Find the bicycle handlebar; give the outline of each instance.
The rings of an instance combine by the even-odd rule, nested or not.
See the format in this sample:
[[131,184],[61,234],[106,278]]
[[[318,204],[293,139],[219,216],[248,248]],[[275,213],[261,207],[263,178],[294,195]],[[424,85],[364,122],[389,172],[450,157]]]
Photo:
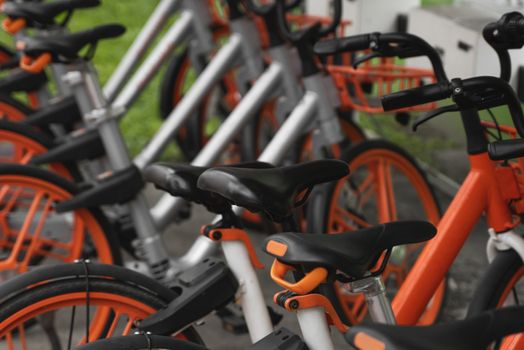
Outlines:
[[313,28],[318,28],[318,35],[321,37],[325,36],[333,32],[337,28],[341,21],[342,15],[342,0],[333,0],[334,7],[334,11],[333,20],[328,26],[322,27],[320,23],[318,22],[312,25],[308,28],[300,31],[297,33],[292,33],[289,28],[286,16],[286,11],[285,0],[276,0],[278,17],[279,26],[282,33],[286,38],[292,42],[296,42],[302,38],[303,33],[309,32]]
[[405,108],[441,100],[452,97],[460,111],[473,108],[479,110],[506,105],[509,109],[512,120],[519,135],[524,138],[524,117],[519,100],[511,86],[506,82],[499,78],[486,76],[463,79],[454,79],[449,83],[442,82],[402,91],[388,95],[382,97],[382,105],[385,111],[389,111],[401,108]]
[[424,56],[429,58],[438,81],[443,83],[448,81],[441,59],[437,51],[428,43],[420,37],[406,33],[370,33],[347,37],[340,39],[325,40],[317,43],[314,49],[316,54],[323,55],[330,55],[342,52],[346,52],[359,51],[367,49],[371,49],[374,53],[363,57],[365,58],[358,61],[360,63],[375,57],[395,57],[404,58]]
[[[245,0],[245,4],[249,10],[259,16],[263,16],[267,14],[271,11],[272,7],[276,5],[276,3],[274,2],[270,4],[258,5],[255,2],[255,0]],[[289,3],[285,4],[286,11],[288,11],[298,6],[302,1],[303,0],[294,0]]]
[[496,52],[498,56],[501,69],[500,78],[506,81],[509,81],[511,77],[511,60],[508,51],[510,49],[521,49],[524,45],[524,16],[518,12],[505,13],[497,22],[490,23],[486,25],[483,31],[483,36],[485,40]]
[[383,96],[381,102],[384,110],[387,111],[395,110],[433,102],[442,100],[450,97],[451,93],[448,82],[440,82],[438,83],[401,91]]

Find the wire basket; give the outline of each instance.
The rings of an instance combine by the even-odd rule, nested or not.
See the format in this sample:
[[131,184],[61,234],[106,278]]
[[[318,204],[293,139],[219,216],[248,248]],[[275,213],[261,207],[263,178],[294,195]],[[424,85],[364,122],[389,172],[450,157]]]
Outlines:
[[[436,82],[433,71],[427,69],[408,67],[395,63],[393,59],[387,58],[374,59],[373,62],[368,61],[364,63],[356,69],[351,66],[349,57],[342,57],[341,60],[344,64],[328,64],[326,67],[333,79],[339,93],[341,104],[341,108],[345,110],[354,110],[369,113],[384,113],[379,99],[383,96],[398,91],[417,87]],[[428,111],[436,108],[436,103],[430,103],[397,110],[396,112],[414,112]]]

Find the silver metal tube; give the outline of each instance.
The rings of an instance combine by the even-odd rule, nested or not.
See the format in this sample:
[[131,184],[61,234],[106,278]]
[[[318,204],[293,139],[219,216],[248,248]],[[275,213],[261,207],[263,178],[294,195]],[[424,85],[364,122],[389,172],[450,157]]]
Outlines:
[[172,26],[141,66],[142,68],[137,71],[119,94],[113,104],[115,106],[128,108],[136,99],[155,75],[155,74],[166,59],[185,38],[192,27],[192,23],[194,19],[194,15],[189,11],[182,11],[180,17]]
[[312,117],[315,115],[317,109],[318,97],[314,92],[307,92],[300,101],[281,127],[279,129],[270,142],[264,149],[258,160],[262,162],[267,162],[276,165],[282,162],[283,158],[291,147],[302,135],[307,126],[310,125]]
[[206,166],[210,164],[219,157],[219,156],[238,133],[246,124],[260,109],[281,81],[282,71],[281,65],[277,63],[273,63],[268,68],[259,78],[233,111],[222,124],[217,132],[212,137],[191,163],[192,165],[201,166]]
[[321,132],[325,140],[326,140],[333,144],[340,142],[344,139],[344,135],[341,130],[340,123],[337,116],[329,94],[330,88],[326,86],[326,80],[322,73],[318,73],[305,78],[304,79],[305,90],[314,92],[319,96],[318,103],[318,117],[316,118],[318,122],[318,128]]
[[112,74],[104,87],[104,93],[109,101],[113,101],[132,72],[149,47],[153,44],[154,39],[172,14],[177,5],[178,0],[161,0],[151,15],[141,31],[134,41],[132,45],[121,59],[119,64]]
[[158,131],[148,144],[135,159],[135,164],[141,169],[158,157],[163,150],[172,140],[174,134],[192,114],[202,100],[211,88],[217,84],[221,77],[229,70],[233,63],[238,57],[242,40],[240,35],[232,34],[228,41],[219,51],[213,59],[199,76],[192,86],[168,117],[164,123],[162,128]]
[[354,281],[349,283],[350,289],[352,293],[363,293],[367,302],[369,314],[372,320],[377,323],[390,324],[396,324],[396,320],[390,303],[387,297],[385,288],[380,276],[372,276],[360,280]]
[[[211,164],[231,141],[238,132],[261,106],[279,83],[281,78],[282,70],[281,66],[277,63],[272,63],[240,102],[234,110],[227,118],[217,131],[196,157],[191,164],[198,166],[205,166]],[[165,227],[170,223],[172,215],[176,212],[183,201],[166,194],[157,203],[151,210],[152,215],[159,228]]]
[[70,90],[67,85],[66,86],[62,80],[62,76],[64,76],[68,71],[67,66],[63,64],[55,63],[57,64],[52,64],[50,67],[57,88],[58,94],[58,95],[63,96],[69,95],[71,94]]

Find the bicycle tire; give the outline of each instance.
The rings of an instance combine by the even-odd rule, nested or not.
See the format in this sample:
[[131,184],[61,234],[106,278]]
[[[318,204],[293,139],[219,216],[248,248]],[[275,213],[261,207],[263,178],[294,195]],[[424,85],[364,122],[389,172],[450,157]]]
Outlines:
[[[43,267],[17,277],[7,282],[0,292],[0,338],[7,339],[10,333],[17,331],[19,335],[26,332],[20,332],[20,328],[29,323],[33,325],[47,313],[57,314],[66,311],[68,307],[83,307],[87,302],[87,287],[89,291],[90,311],[95,311],[90,321],[92,335],[103,337],[110,335],[117,329],[113,324],[120,322],[120,315],[127,315],[127,325],[145,317],[164,307],[177,296],[176,292],[145,276],[138,273],[118,266],[86,263],[66,264],[57,267]],[[182,332],[186,340],[200,344],[202,341],[194,329],[190,327]],[[126,326],[123,331],[128,333],[131,329]],[[89,276],[86,280],[86,270]]]
[[[366,217],[352,208],[340,207],[339,198],[344,195],[342,189],[351,178],[351,173],[358,173],[359,165],[366,166],[366,161],[371,161],[387,155],[393,160],[406,169],[417,182],[413,187],[420,190],[426,201],[425,206],[428,210],[424,219],[429,219],[433,224],[437,224],[441,213],[440,208],[433,189],[423,172],[412,157],[401,148],[389,142],[382,140],[371,140],[343,149],[339,159],[347,162],[351,172],[349,177],[340,181],[318,186],[314,190],[311,195],[306,208],[307,233],[329,233],[349,231],[361,228],[370,224],[374,224],[400,219],[395,217],[386,219],[367,222]],[[362,320],[366,310],[364,301],[359,299],[351,309],[346,302],[340,302],[349,323],[354,323]],[[431,323],[438,319],[446,294],[444,281],[440,288],[434,303],[430,309],[431,313],[426,313],[424,324]],[[337,216],[341,216],[344,220],[350,220],[352,225],[342,226],[342,219]],[[392,277],[403,278],[398,276],[408,271],[402,271],[390,270],[396,271],[396,275],[392,273]],[[376,207],[372,205],[367,211],[376,212]],[[420,217],[400,218],[403,219],[423,219]],[[354,196],[345,195],[351,200],[355,200]],[[396,267],[392,265],[393,257],[390,261],[390,266]],[[338,293],[341,299],[343,293]],[[342,201],[344,206],[346,201]]]
[[171,350],[206,350],[207,348],[178,340],[166,336],[148,335],[134,335],[132,336],[116,337],[97,341],[77,348],[76,350],[152,350],[156,349]]
[[12,121],[19,122],[25,120],[28,115],[35,111],[14,98],[3,93],[0,93],[0,119],[7,119]]
[[499,252],[493,261],[491,262],[478,283],[478,287],[475,291],[468,309],[467,318],[475,316],[485,311],[497,308],[504,307],[502,304],[512,290],[515,292],[516,285],[521,281],[524,274],[524,264],[520,256],[513,250]]

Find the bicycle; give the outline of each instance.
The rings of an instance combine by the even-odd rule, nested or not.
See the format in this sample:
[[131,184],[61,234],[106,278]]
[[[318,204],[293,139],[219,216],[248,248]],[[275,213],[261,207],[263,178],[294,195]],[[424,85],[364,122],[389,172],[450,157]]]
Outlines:
[[[334,349],[328,328],[330,323],[340,331],[346,333],[346,340],[360,349],[373,349],[399,346],[403,349],[415,348],[438,349],[445,343],[447,348],[474,349],[486,347],[501,335],[519,332],[523,327],[518,321],[524,312],[524,308],[505,310],[449,325],[426,327],[398,328],[378,325],[358,326],[349,331],[324,293],[323,287],[332,285],[336,281],[343,282],[352,293],[364,293],[370,308],[370,315],[374,321],[382,323],[396,323],[393,311],[387,299],[384,286],[380,276],[386,265],[394,246],[424,241],[433,238],[437,232],[433,225],[423,222],[398,222],[338,235],[306,235],[295,233],[280,233],[266,238],[265,251],[275,258],[271,270],[271,278],[286,290],[275,294],[274,301],[288,311],[296,312],[305,343],[285,330],[280,330],[266,336],[254,345],[254,349],[295,349],[306,344],[309,349]],[[304,203],[314,184],[321,178],[336,178],[347,173],[347,168],[343,165],[337,167],[335,161],[332,166],[328,163],[322,164],[323,169],[303,179],[288,175],[298,172],[304,173],[307,165],[300,165],[285,169],[260,169],[227,167],[206,169],[183,166],[155,166],[151,168],[149,175],[159,187],[178,194],[183,193],[211,207],[224,208],[223,202],[211,203],[209,192],[218,194],[215,200],[237,205],[255,211],[263,211],[290,229],[299,227],[291,214],[294,207]],[[145,333],[131,338],[119,338],[89,345],[83,349],[110,349],[114,346],[146,346],[152,349],[156,341],[165,349],[205,349]],[[176,310],[168,308],[143,321],[146,331],[153,330],[164,333],[175,324],[179,326]],[[219,225],[219,229],[203,230],[207,236],[226,240],[233,235]],[[284,277],[294,270],[297,282],[288,282]],[[479,331],[484,330],[483,337],[471,332],[472,328]],[[243,254],[247,260],[248,253],[245,249]],[[203,191],[195,192],[195,185]],[[454,336],[449,335],[450,330],[455,330]]]
[[[435,239],[436,229],[431,224],[423,222],[396,222],[340,235],[306,235],[292,232],[275,234],[266,239],[264,250],[274,258],[270,278],[285,289],[274,296],[275,303],[288,311],[296,312],[304,342],[285,329],[274,332],[253,345],[253,349],[325,349],[330,350],[334,349],[329,330],[330,324],[345,334],[347,341],[358,349],[439,349],[443,347],[451,349],[472,349],[486,348],[501,336],[520,332],[524,327],[519,321],[524,313],[524,307],[491,311],[470,319],[449,324],[423,327],[396,327],[393,310],[387,299],[384,285],[380,277],[395,246]],[[229,167],[217,167],[203,171],[199,169],[197,188],[217,194],[231,203],[255,211],[263,211],[284,223],[284,227],[297,228],[297,224],[289,213],[289,196],[279,197],[286,187],[272,169],[266,170]],[[336,310],[324,293],[323,287],[331,285],[337,281],[344,283],[351,293],[363,293],[370,308],[370,317],[379,324],[348,328],[340,318]],[[122,345],[132,349],[161,347],[168,349],[206,349],[201,347],[182,344],[169,338],[155,336],[146,333],[138,336],[106,340],[88,345],[80,349],[112,349]],[[180,181],[174,181],[173,173],[163,173],[158,184],[188,190]],[[151,317],[162,324],[158,327],[169,327],[170,320],[177,317],[173,312],[171,319]],[[403,94],[402,99],[392,97],[395,104],[408,100],[413,101],[412,96]],[[295,282],[287,281],[286,276],[293,271]],[[289,193],[300,194],[300,187]],[[312,191],[306,186],[305,197]],[[442,93],[434,87],[430,91]],[[292,204],[304,202],[300,199]]]
[[[418,120],[414,125],[414,129],[426,121],[444,113],[459,111],[466,131],[467,145],[471,170],[438,226],[440,235],[428,244],[413,267],[412,271],[399,291],[393,303],[399,323],[408,324],[414,321],[437,284],[437,280],[443,276],[477,220],[485,212],[488,219],[490,239],[487,246],[488,258],[492,262],[487,275],[483,279],[482,290],[478,290],[472,302],[470,314],[474,314],[489,307],[501,306],[506,298],[511,305],[512,297],[517,295],[511,292],[521,276],[521,265],[522,239],[515,231],[519,221],[521,190],[519,185],[520,173],[518,164],[509,160],[522,156],[522,141],[518,138],[511,140],[489,140],[487,136],[494,133],[488,129],[494,126],[495,132],[506,132],[515,137],[524,135],[524,121],[520,103],[513,90],[507,83],[511,63],[507,50],[514,47],[521,40],[515,34],[520,32],[520,26],[512,26],[521,19],[521,14],[505,14],[498,23],[488,25],[483,35],[498,52],[501,68],[501,78],[487,77],[448,80],[444,74],[440,75],[439,83],[401,92],[384,97],[382,102],[385,110],[429,102],[438,101],[451,97],[455,103],[438,109]],[[481,123],[478,111],[501,105],[507,106],[515,129],[496,123]],[[518,335],[504,340],[500,348],[522,348],[522,336]],[[369,45],[373,38],[363,36],[347,41],[348,46],[360,47]],[[494,35],[494,27],[507,36]]]
[[[128,158],[113,117],[101,117],[107,123],[97,122],[100,131],[114,169],[120,169],[111,177],[98,181],[98,185],[85,191],[74,199],[60,204],[56,207],[58,211],[67,211],[86,206],[96,206],[101,204],[128,203],[132,206],[131,217],[142,224],[136,224],[139,239],[138,248],[129,246],[129,239],[123,241],[131,252],[139,251],[141,256],[146,256],[147,266],[157,278],[168,280],[179,271],[197,262],[216,248],[207,241],[197,240],[192,248],[180,259],[170,259],[163,246],[155,230],[140,194],[132,200],[133,196],[141,189],[139,174],[134,166],[122,166]],[[258,109],[266,96],[273,93],[275,84],[279,84],[288,70],[284,68],[285,61],[275,59],[261,78],[256,83],[192,164],[202,166],[210,164],[220,153],[247,120],[254,109]],[[307,92],[298,107],[294,110],[261,156],[261,160],[272,163],[279,163],[302,135],[319,105],[326,111],[330,103],[327,99],[323,88],[324,76],[319,72],[313,72],[307,76],[312,90]],[[173,210],[178,210],[184,201],[170,198],[161,200],[152,212],[157,227],[166,227],[169,223]],[[326,136],[341,129],[336,127],[337,117],[332,111],[327,115],[323,115],[322,128]],[[83,88],[92,89],[93,85],[85,87],[80,84],[72,88],[81,99],[85,96],[101,97],[96,91],[83,92]],[[421,190],[427,193],[432,193],[419,169],[412,165],[411,167],[426,186]],[[160,131],[163,140],[167,141],[170,137],[169,125]],[[34,51],[29,47],[25,50],[35,57],[41,54],[41,47]],[[303,42],[297,43],[307,48],[311,45],[308,37],[304,36]],[[86,80],[94,81],[91,70],[84,73]],[[326,145],[319,145],[319,153],[332,146],[330,142]],[[136,161],[139,168],[151,160],[142,159]],[[124,216],[122,226],[130,228],[129,218]],[[314,56],[310,55],[307,59],[314,64]],[[317,30],[319,26],[310,28],[310,33]],[[86,68],[79,64],[76,68],[80,70]],[[430,207],[435,214],[436,204]],[[97,101],[96,105],[104,105],[103,101]],[[435,308],[440,308],[440,303],[434,303]],[[179,116],[188,110],[176,112]],[[206,76],[207,67],[200,77]],[[353,311],[346,308],[348,316]],[[191,89],[184,99],[192,94]],[[182,121],[177,118],[178,126]],[[148,229],[143,228],[146,222]],[[275,45],[273,52],[278,49]],[[70,77],[78,76],[73,73]],[[329,130],[332,125],[335,129]]]
[[[105,93],[110,101],[113,101],[122,107],[129,108],[159,69],[162,63],[167,61],[174,48],[183,46],[185,39],[188,35],[193,37],[188,60],[199,73],[214,49],[214,42],[224,37],[228,32],[223,22],[219,22],[212,2],[208,5],[208,0],[191,1],[163,0],[159,4],[132,45],[124,56],[105,87]],[[59,1],[47,4],[48,3],[27,6],[23,3],[10,3],[6,10],[9,17],[5,20],[13,22],[22,21],[26,27],[37,27],[45,34],[57,35],[64,32],[67,20],[56,25],[54,17],[58,15],[56,8],[69,12],[67,19],[71,17],[72,9],[87,5],[82,1]],[[81,119],[81,113],[75,103],[74,98],[64,98],[52,103],[52,107],[37,111],[35,115],[30,117],[28,122],[34,126],[45,128],[52,123],[63,123],[70,126]],[[131,74],[167,21],[177,10],[184,15],[169,30],[146,60],[130,79]],[[170,95],[183,96],[183,81],[188,78],[179,71],[169,70],[170,74],[165,78],[178,82],[168,91],[163,87],[162,95]],[[28,114],[36,111],[24,107],[20,107],[20,103],[6,101],[6,109],[12,111],[12,120],[24,120]],[[235,78],[242,87],[234,91],[241,91],[249,79],[256,77],[252,72],[258,65],[251,62],[250,67],[251,71],[244,69],[244,73]],[[60,64],[52,64],[53,79],[61,86],[61,78],[65,73]],[[16,86],[20,86],[20,80],[15,75],[13,79]],[[247,32],[256,33],[256,29],[244,28]],[[56,113],[65,114],[65,118],[57,118]],[[256,39],[252,44],[252,51],[256,50]],[[100,1],[92,1],[90,6],[96,6]],[[210,23],[214,23],[212,33],[208,28]],[[232,78],[227,82],[224,86],[231,86]],[[67,95],[67,88],[58,95]],[[244,47],[246,55],[250,50]],[[203,118],[190,118],[198,121]],[[181,142],[183,151],[185,142]],[[48,102],[43,97],[41,102]],[[28,73],[23,73],[25,78]]]
[[[231,203],[221,197],[197,188],[198,176],[208,168],[183,165],[155,164],[147,169],[145,176],[160,188],[172,194],[204,205],[211,211],[221,216],[221,220],[202,228],[202,238],[222,247],[228,265],[207,257],[169,282],[170,289],[143,275],[119,267],[83,261],[52,267],[41,267],[5,282],[0,289],[0,337],[13,346],[16,329],[25,340],[24,324],[31,324],[30,320],[67,315],[71,305],[78,315],[85,315],[90,335],[91,340],[101,337],[114,335],[117,330],[127,335],[134,327],[167,334],[178,334],[199,319],[235,299],[240,299],[247,325],[252,341],[256,342],[273,331],[273,324],[278,321],[265,304],[255,270],[261,267],[248,235],[242,228],[238,219],[233,212]],[[284,218],[294,221],[292,217],[293,209],[306,201],[292,202],[305,186],[311,188],[318,184],[345,176],[349,172],[345,163],[334,160],[323,160],[280,168],[263,163],[241,164],[239,169],[250,169],[255,177],[261,171],[285,182],[285,191],[281,192],[289,205],[285,209],[276,211],[273,206],[262,209],[271,214],[279,214],[274,219]],[[158,295],[162,298],[161,309],[156,306],[152,309],[134,306],[144,302],[144,292],[153,295]],[[288,175],[299,172],[310,175],[289,180]],[[58,332],[50,324],[46,332],[48,336]],[[85,333],[76,330],[75,335],[81,338]],[[67,344],[73,341],[70,330]],[[128,322],[125,317],[128,313],[132,316]],[[73,328],[75,323],[71,321],[69,326]],[[168,295],[172,298],[164,303]]]
[[[69,203],[70,208],[62,208],[67,211],[87,206],[90,207],[103,204],[109,204],[124,203],[133,197],[134,193],[127,192],[130,190],[130,186],[135,189],[132,191],[140,191],[143,183],[141,179],[138,170],[132,166],[118,173],[121,176],[114,177],[109,181],[100,181],[104,183],[102,185],[96,188],[94,197],[98,199],[93,202],[93,192],[91,192],[91,197],[87,196],[89,200],[85,201],[86,192],[83,192],[80,197],[80,203],[78,197]],[[249,31],[243,29],[250,28],[250,23],[246,22],[245,17],[240,17],[235,20],[236,26],[244,32],[233,37],[230,45],[226,45],[221,49],[222,55],[218,54],[219,62],[212,64],[208,71],[206,68],[207,73],[203,79],[199,79],[200,83],[200,91],[193,93],[193,101],[186,101],[185,106],[186,110],[182,109],[182,114],[189,118],[191,111],[191,105],[195,105],[205,92],[203,92],[213,79],[209,79],[210,75],[221,76],[223,70],[227,68],[224,62],[229,60],[229,64],[232,60],[237,59],[236,53],[242,50],[243,44],[241,43],[246,43],[250,48],[253,43],[252,41],[245,40],[243,35],[249,35]],[[64,39],[61,43],[59,38],[55,43],[57,42],[63,46],[58,45],[58,50],[68,50],[69,49],[67,45],[82,45],[93,44],[99,39],[105,36],[111,36],[120,34],[122,32],[122,28],[115,26],[108,26],[104,27],[100,27],[91,31],[63,36]],[[116,127],[116,121],[112,121],[110,128],[105,131],[114,132],[119,136],[108,135],[110,144],[105,146],[108,150],[113,148],[115,140],[118,140],[120,149],[118,148],[117,153],[109,156],[116,170],[121,169],[122,164],[121,163],[122,160],[129,159],[121,136]],[[138,204],[143,210],[136,209],[135,215],[139,211],[143,214],[138,214],[138,216],[143,218],[141,219],[138,231],[147,232],[147,235],[155,235],[156,230],[155,225],[149,215],[149,210],[142,198],[138,202],[143,204]],[[104,195],[100,195],[108,190],[108,184],[110,189],[111,187],[116,185],[126,189],[124,191],[120,191],[121,195],[110,199]],[[97,89],[93,94],[87,95],[82,92],[84,91],[76,91],[77,96],[79,96],[80,104],[86,103],[86,96],[91,96],[96,95],[104,101],[101,92]],[[88,79],[96,79],[95,74],[89,67],[88,62],[79,62],[77,68],[82,68],[87,71]],[[92,139],[87,138],[88,144],[83,143],[85,140],[85,134],[81,134],[79,137],[77,134],[77,139],[81,139],[80,146],[83,146],[82,152],[87,150],[88,153],[94,150],[92,148],[87,147],[90,143],[92,146]],[[157,263],[160,264],[160,270],[166,270],[166,264],[170,265],[169,261],[162,258],[155,262],[150,262],[152,267],[157,266]],[[29,167],[24,168],[20,167],[17,172],[25,177],[30,177],[35,175]],[[121,220],[120,225],[126,225],[128,233],[134,229],[129,226],[129,220],[124,211],[124,215],[121,214]],[[161,228],[166,226],[171,222],[167,219],[169,214],[168,213],[156,219],[165,221],[159,224]],[[161,142],[164,146],[169,142],[170,135],[165,135],[165,131]],[[10,193],[6,190],[9,186],[9,179],[7,178],[4,183],[4,196]],[[30,188],[30,190],[37,191],[43,191],[44,193],[49,189],[40,187]],[[78,152],[77,148],[73,147],[68,150],[67,155],[71,156],[71,152]],[[155,240],[150,241],[153,246],[162,246]],[[88,106],[87,105],[86,113],[97,108]],[[196,260],[189,258],[187,263],[190,264],[200,258],[196,257]],[[69,60],[75,61],[81,59],[78,57],[69,57]],[[125,242],[130,251],[134,251],[129,242]],[[106,104],[106,102],[101,102],[99,103],[94,103],[95,107]],[[11,257],[18,255],[18,251],[14,251],[10,253]],[[186,23],[181,23],[177,28],[183,27],[189,25]],[[154,254],[158,253],[158,248],[151,248]],[[157,143],[155,152],[160,152],[157,138]],[[20,186],[20,183],[12,183],[12,188],[16,185]],[[82,239],[77,234],[75,240]],[[186,13],[186,16],[192,17],[191,13]],[[5,168],[5,172],[9,172],[9,168]],[[204,254],[206,250],[205,249],[199,253]],[[183,33],[178,33],[178,36],[183,36]],[[50,40],[54,40],[44,38],[43,41]],[[95,151],[101,147],[94,147]],[[161,271],[157,271],[161,275],[164,273]],[[19,243],[18,250],[22,247]],[[77,49],[81,48],[77,46],[73,46]],[[245,52],[251,52],[247,48]],[[107,113],[113,113],[113,109]],[[115,182],[116,177],[117,178],[121,179]],[[160,248],[160,252],[162,252],[164,248]],[[97,131],[93,130],[96,136]],[[108,231],[108,235],[110,235],[111,231]],[[198,245],[194,248],[198,250]],[[70,55],[71,51],[66,52]],[[160,204],[161,210],[162,208],[162,204]],[[167,260],[167,252],[165,257]],[[180,118],[180,113],[177,114]],[[91,119],[91,124],[94,122]],[[124,180],[124,183],[119,181]],[[73,159],[75,159],[73,154]]]

